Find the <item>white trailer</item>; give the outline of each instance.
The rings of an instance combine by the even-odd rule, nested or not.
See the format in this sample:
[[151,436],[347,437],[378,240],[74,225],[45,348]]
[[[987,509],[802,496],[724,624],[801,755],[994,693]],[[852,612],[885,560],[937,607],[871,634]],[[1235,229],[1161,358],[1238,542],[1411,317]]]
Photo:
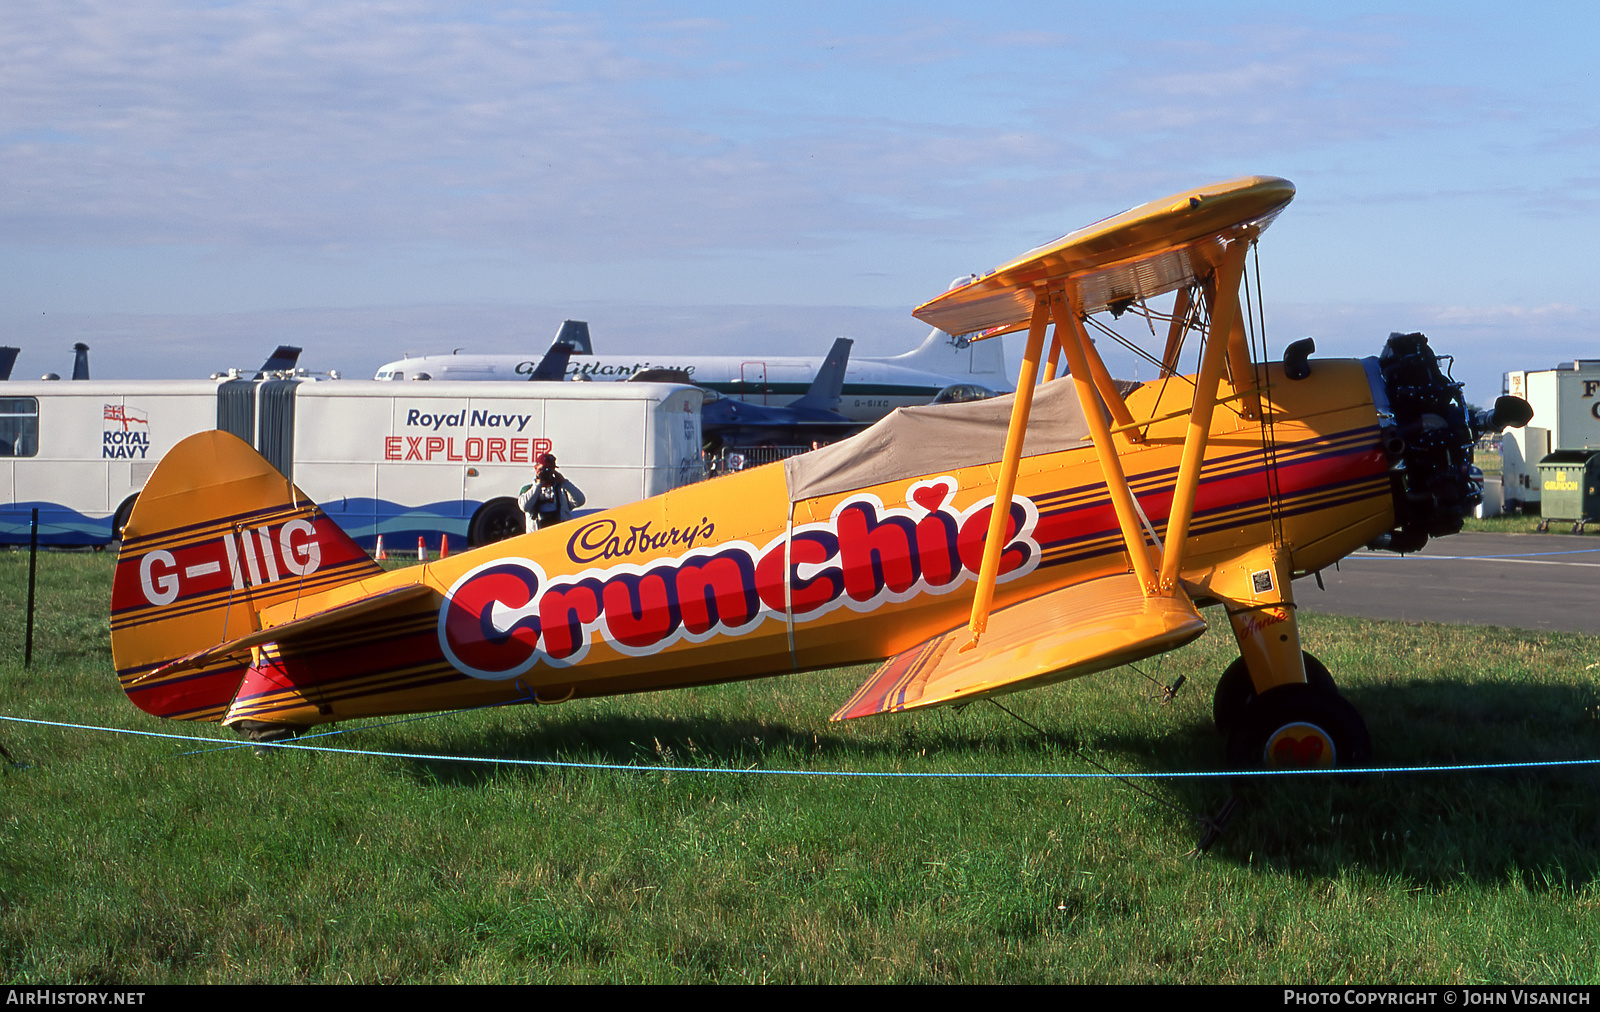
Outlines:
[[127,382],[103,381],[0,383],[0,543],[27,544],[32,510],[38,508],[41,544],[102,545],[115,539],[156,462],[174,443],[197,431],[220,428],[246,439],[359,541],[371,548],[381,533],[391,548],[413,548],[420,536],[436,551],[441,534],[459,546],[483,544],[523,529],[514,496],[534,477],[534,458],[543,451],[556,453],[560,470],[587,498],[585,512],[625,504],[700,478],[700,390],[668,384],[393,383],[283,379],[263,380]]
[[178,441],[196,432],[218,427],[218,383],[207,381],[0,381],[0,543],[24,544],[29,541],[32,510],[39,509],[39,543],[57,545],[102,545],[110,542],[160,457]]
[[1534,410],[1533,422],[1520,429],[1507,429],[1502,440],[1503,493],[1507,510],[1531,507],[1541,502],[1541,487],[1538,466],[1541,460],[1553,453],[1566,450],[1600,449],[1600,360],[1578,360],[1550,370],[1508,372],[1507,393],[1526,399]]
[[623,505],[699,479],[701,390],[685,385],[497,382],[413,382],[343,381],[293,384],[292,418],[282,418],[273,383],[262,384],[259,441],[270,461],[273,426],[293,430],[293,456],[286,473],[357,541],[371,548],[380,533],[390,548],[413,548],[417,538],[449,534],[455,545],[481,545],[524,529],[515,497],[534,478],[536,456],[551,451],[562,474],[585,494],[585,512]]

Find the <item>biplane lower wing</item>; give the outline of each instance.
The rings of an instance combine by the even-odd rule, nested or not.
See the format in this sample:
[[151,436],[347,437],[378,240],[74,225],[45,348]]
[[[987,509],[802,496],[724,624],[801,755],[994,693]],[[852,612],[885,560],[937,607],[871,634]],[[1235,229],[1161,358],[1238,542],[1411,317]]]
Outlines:
[[994,612],[980,647],[967,653],[960,650],[970,637],[965,624],[904,651],[884,663],[831,719],[840,720],[984,698],[1086,675],[1179,647],[1202,635],[1208,625],[1191,600],[1182,592],[1169,596],[1145,596],[1136,575],[1127,572],[1066,587]]

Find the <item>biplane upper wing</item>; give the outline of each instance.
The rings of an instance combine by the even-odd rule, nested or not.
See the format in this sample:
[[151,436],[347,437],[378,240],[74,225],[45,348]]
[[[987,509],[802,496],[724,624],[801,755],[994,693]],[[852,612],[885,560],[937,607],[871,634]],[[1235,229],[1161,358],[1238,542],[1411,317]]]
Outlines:
[[962,652],[968,628],[960,626],[905,651],[885,662],[831,719],[840,720],[994,696],[1093,673],[1179,647],[1202,634],[1208,625],[1185,593],[1161,597],[1146,596],[1133,574],[1118,574],[1063,588],[992,613],[981,651]]
[[1293,198],[1296,189],[1287,179],[1255,175],[1187,191],[1122,212],[1030,251],[963,286],[952,289],[915,310],[913,316],[948,333],[988,337],[1026,328],[1035,306],[1035,290],[1064,281],[1079,312],[1091,314],[1131,301],[1172,291],[1213,270],[1220,262],[1224,246],[1232,235],[1263,231]]

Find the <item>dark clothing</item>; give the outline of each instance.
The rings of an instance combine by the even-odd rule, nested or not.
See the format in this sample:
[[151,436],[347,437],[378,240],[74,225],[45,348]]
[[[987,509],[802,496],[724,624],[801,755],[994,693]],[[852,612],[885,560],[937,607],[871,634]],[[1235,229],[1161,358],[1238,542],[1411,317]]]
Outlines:
[[534,483],[523,487],[518,497],[518,504],[528,516],[535,527],[544,528],[572,518],[575,509],[583,506],[586,500],[581,491],[553,468],[541,469]]

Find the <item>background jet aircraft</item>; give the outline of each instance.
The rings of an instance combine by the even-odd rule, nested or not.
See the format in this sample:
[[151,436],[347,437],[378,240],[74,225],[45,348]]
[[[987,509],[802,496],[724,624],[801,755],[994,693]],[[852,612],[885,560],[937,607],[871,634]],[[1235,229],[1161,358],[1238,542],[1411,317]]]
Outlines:
[[864,425],[834,409],[841,399],[841,392],[853,341],[838,337],[805,395],[783,406],[770,406],[740,401],[731,397],[708,398],[702,409],[702,431],[708,444],[716,448],[767,445],[805,446],[818,441],[831,442],[861,429]]
[[[896,407],[927,405],[951,384],[975,384],[1001,393],[1015,388],[999,341],[975,342],[933,329],[918,348],[899,356],[850,359],[835,410],[852,421],[865,424],[881,419]],[[682,373],[688,381],[747,404],[776,407],[805,394],[825,361],[817,357],[759,354],[724,356],[663,354],[646,356],[594,355],[585,349],[589,347],[587,323],[567,320],[557,338],[577,346],[567,370],[569,378],[602,381],[627,380],[645,371],[672,370]],[[420,370],[435,379],[526,380],[537,366],[534,355],[460,354],[426,355],[390,362],[376,371],[376,380],[412,379]]]

